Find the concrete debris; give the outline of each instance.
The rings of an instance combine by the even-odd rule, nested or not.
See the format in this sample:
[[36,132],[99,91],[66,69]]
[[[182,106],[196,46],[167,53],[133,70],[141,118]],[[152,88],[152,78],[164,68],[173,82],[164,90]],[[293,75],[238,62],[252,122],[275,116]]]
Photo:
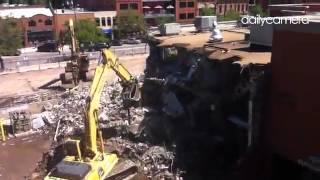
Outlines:
[[150,179],[182,179],[182,174],[183,172],[174,167],[174,157],[175,157],[173,152],[163,147],[159,146],[152,146],[152,145],[140,142],[134,142],[124,139],[120,137],[116,137],[108,140],[107,144],[106,142],[107,149],[117,152],[121,158],[129,159],[136,163],[139,168],[139,171],[146,175]]
[[[99,126],[105,137],[112,137],[107,139],[105,146],[106,146],[105,150],[111,152],[116,152],[122,160],[128,161],[128,160],[132,161],[128,167],[133,170],[131,176],[135,173],[146,176],[149,179],[181,179],[182,172],[174,167],[174,157],[173,149],[167,150],[166,148],[149,144],[149,143],[143,135],[143,122],[146,118],[146,113],[154,113],[152,109],[137,107],[132,107],[129,109],[125,109],[122,104],[121,93],[122,88],[119,82],[114,82],[105,87],[101,96],[99,114],[98,113],[99,122]],[[42,129],[50,128],[52,132],[55,132],[54,139],[55,145],[52,146],[52,152],[63,142],[64,137],[65,137],[83,132],[84,126],[83,119],[84,113],[85,101],[89,91],[89,87],[83,87],[74,91],[66,93],[59,98],[57,105],[50,106],[50,109],[38,115],[49,124]],[[54,159],[56,153],[52,153],[48,157],[51,157],[49,159]],[[109,130],[118,132],[112,135],[111,135]],[[47,156],[43,161],[44,164],[48,160]],[[41,169],[46,168],[43,164]],[[35,120],[40,122],[40,119]]]
[[[86,102],[86,98],[90,88],[86,86],[74,91],[65,94],[60,97],[57,105],[50,106],[50,111],[43,112],[41,116],[50,124],[54,123],[56,124],[60,119],[60,126],[57,133],[57,138],[71,135],[77,132],[82,132],[84,128],[83,120],[84,118],[84,110]],[[129,114],[128,109],[123,109],[121,95],[122,88],[119,82],[114,82],[104,88],[101,96],[99,114],[98,116],[100,128],[109,128],[114,127],[125,126],[129,125],[129,122],[133,123],[141,122],[144,116],[144,113],[148,111],[146,108],[131,108]]]

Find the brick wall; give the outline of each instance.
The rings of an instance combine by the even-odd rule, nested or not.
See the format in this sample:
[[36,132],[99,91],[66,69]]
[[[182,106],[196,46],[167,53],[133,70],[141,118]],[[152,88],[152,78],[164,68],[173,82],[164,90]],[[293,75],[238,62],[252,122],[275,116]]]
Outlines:
[[197,1],[195,0],[176,0],[176,5],[175,3],[176,11],[176,21],[180,23],[193,23],[194,19],[194,17],[198,15]]
[[19,23],[22,29],[24,37],[24,46],[27,47],[31,45],[31,40],[28,36],[28,33],[33,32],[46,32],[53,31],[53,17],[48,16],[40,14],[27,18],[21,18],[19,21]]
[[[60,32],[65,30],[65,23],[69,21],[69,19],[71,19],[75,20],[75,15],[73,14],[55,14],[53,18],[54,20],[54,30],[56,37],[58,37]],[[76,16],[77,20],[84,19],[89,19],[93,21],[94,21],[94,13],[89,13],[90,12],[86,13],[77,13]]]
[[82,7],[89,10],[108,11],[115,11],[116,7],[116,0],[79,0],[78,2],[80,6],[81,7]]
[[143,13],[142,6],[142,0],[116,0],[116,9],[117,13],[120,13],[120,11],[127,10],[130,8],[131,10],[135,10],[139,13]]

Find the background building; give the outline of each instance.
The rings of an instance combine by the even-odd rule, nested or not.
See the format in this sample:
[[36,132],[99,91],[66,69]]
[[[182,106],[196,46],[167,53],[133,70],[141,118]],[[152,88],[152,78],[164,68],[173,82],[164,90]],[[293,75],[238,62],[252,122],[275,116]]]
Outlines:
[[85,8],[86,10],[95,11],[115,11],[116,7],[116,0],[78,0],[78,2],[79,6]]
[[97,25],[104,33],[108,35],[112,35],[112,29],[115,22],[116,14],[117,14],[116,11],[95,11],[94,13],[95,21]]
[[175,2],[176,8],[175,10],[176,14],[176,22],[181,23],[192,23],[194,20],[195,16],[197,16],[198,15],[197,0],[176,0],[176,4]]
[[146,22],[151,25],[155,25],[158,23],[158,19],[161,18],[166,18],[172,20],[170,21],[175,21],[175,5],[174,1],[170,0],[162,0],[158,1],[150,0],[143,0],[142,2],[143,4],[142,9],[143,7],[143,12]]
[[0,9],[0,16],[1,18],[5,18],[9,17],[17,19],[20,26],[23,32],[23,41],[25,47],[35,45],[41,42],[54,39],[53,32],[54,27],[53,26],[53,15],[50,9],[41,7],[15,7],[13,8],[8,7]]
[[58,37],[59,37],[61,33],[65,31],[66,30],[66,26],[65,25],[69,20],[70,19],[76,20],[87,19],[94,21],[94,13],[92,12],[84,11],[79,9],[75,10],[63,9],[57,9],[53,11],[54,13],[53,17],[54,27],[54,32],[57,38]]
[[216,10],[216,14],[219,15],[225,15],[226,12],[232,10],[233,10],[239,13],[240,14],[247,14],[249,10],[249,0],[217,0],[216,3],[216,7],[215,5]]

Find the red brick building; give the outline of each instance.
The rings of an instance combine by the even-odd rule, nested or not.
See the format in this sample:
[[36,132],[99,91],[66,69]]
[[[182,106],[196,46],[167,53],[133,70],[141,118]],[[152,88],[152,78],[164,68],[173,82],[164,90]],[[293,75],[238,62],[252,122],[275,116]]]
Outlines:
[[59,37],[60,33],[64,32],[66,29],[66,28],[65,24],[71,19],[75,20],[76,18],[77,20],[84,19],[88,19],[93,21],[95,20],[94,13],[92,12],[80,11],[76,11],[76,14],[73,10],[61,9],[56,9],[58,10],[54,10],[53,20],[54,24],[54,28],[53,26],[54,32],[56,37]]
[[175,11],[176,17],[176,22],[181,23],[191,23],[194,21],[194,17],[198,15],[198,13],[197,0],[176,0],[175,7],[176,7]]
[[198,7],[199,11],[203,8],[207,7],[212,9],[212,11],[215,11],[216,15],[220,15],[221,16],[225,15],[225,13],[231,10],[238,12],[240,14],[247,14],[249,9],[249,0],[198,0]]
[[99,11],[114,11],[116,8],[116,0],[78,0],[78,2],[79,6],[84,8],[88,10]]
[[249,0],[217,0],[215,8],[216,10],[216,14],[219,15],[225,15],[225,13],[231,10],[233,10],[239,13],[240,14],[247,14],[249,10]]
[[53,17],[52,13],[48,8],[38,7],[17,7],[9,8],[11,7],[8,7],[0,9],[0,16],[1,18],[5,18],[9,17],[17,19],[20,26],[23,32],[23,42],[24,46],[31,46],[36,44],[40,42],[54,39],[53,30]]
[[130,9],[131,10],[138,11],[136,12],[140,13],[144,12],[142,10],[142,0],[116,0],[116,10],[119,14],[122,11],[126,11]]
[[53,20],[52,16],[47,16],[42,14],[38,14],[28,18],[24,17],[23,16],[20,20],[21,26],[23,30],[24,36],[24,46],[31,46],[35,45],[40,42],[41,42],[54,39],[53,32]]

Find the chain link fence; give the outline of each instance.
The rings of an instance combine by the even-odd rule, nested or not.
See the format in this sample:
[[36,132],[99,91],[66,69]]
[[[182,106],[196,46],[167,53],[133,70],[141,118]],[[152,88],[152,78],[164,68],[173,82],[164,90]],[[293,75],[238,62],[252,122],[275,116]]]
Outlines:
[[[42,55],[41,53],[36,56],[30,56],[22,54],[21,56],[12,58],[4,58],[4,71],[16,71],[21,72],[31,70],[41,70],[51,68],[55,68],[64,67],[70,56],[70,52],[68,52],[61,55],[57,55],[57,53],[45,53]],[[115,48],[111,48],[111,49],[118,57],[131,56],[138,55],[149,54],[149,47],[150,46],[146,45],[145,46],[127,47]],[[96,60],[100,58],[101,58],[101,53],[99,52],[86,52],[90,60]]]

